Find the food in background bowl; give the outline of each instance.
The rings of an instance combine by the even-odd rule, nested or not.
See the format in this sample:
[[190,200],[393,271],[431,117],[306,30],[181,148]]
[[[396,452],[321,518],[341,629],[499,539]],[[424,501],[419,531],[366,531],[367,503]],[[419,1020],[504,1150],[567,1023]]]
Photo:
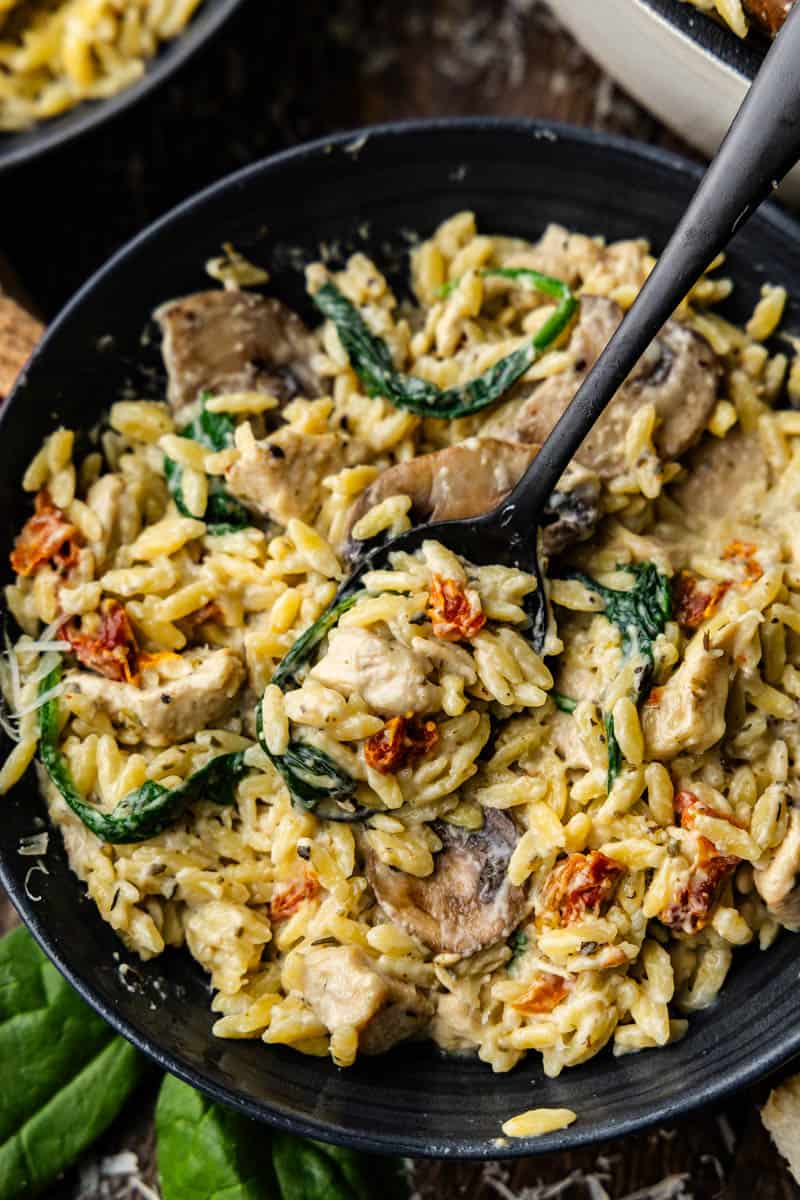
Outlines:
[[148,60],[156,54],[161,44],[179,36],[203,0],[135,0],[123,3],[114,0],[7,0],[0,0],[0,131],[20,131],[41,120],[63,113],[83,100],[109,98],[141,78]]
[[781,28],[795,0],[687,0],[691,4],[702,11],[718,15],[739,37],[745,37],[753,27],[774,36]]
[[211,976],[219,1037],[261,1039],[346,1064],[421,1035],[505,1070],[536,1049],[550,1077],[613,1044],[616,1055],[668,1044],[686,1033],[686,1016],[717,998],[738,945],[771,945],[781,926],[796,929],[800,835],[796,798],[800,631],[797,413],[773,411],[789,362],[763,344],[779,324],[786,293],[768,286],[745,330],[713,314],[731,282],[708,274],[662,331],[585,443],[552,499],[541,545],[543,577],[461,562],[435,541],[365,577],[361,592],[336,600],[337,588],[362,547],[418,521],[479,514],[507,495],[595,360],[653,266],[644,241],[604,242],[551,226],[539,242],[478,234],[472,213],[458,213],[412,254],[412,301],[399,302],[376,263],[357,253],[339,273],[312,263],[307,286],[326,322],[313,333],[283,304],[237,287],[260,276],[234,255],[214,269],[229,285],[166,303],[157,310],[169,379],[166,402],[120,400],[91,450],[75,462],[73,434],[53,432],[24,475],[36,507],[14,544],[8,606],[23,632],[4,659],[8,730],[18,741],[0,780],[8,790],[38,754],[43,791],[72,863],[103,917],[144,960],[183,943]]

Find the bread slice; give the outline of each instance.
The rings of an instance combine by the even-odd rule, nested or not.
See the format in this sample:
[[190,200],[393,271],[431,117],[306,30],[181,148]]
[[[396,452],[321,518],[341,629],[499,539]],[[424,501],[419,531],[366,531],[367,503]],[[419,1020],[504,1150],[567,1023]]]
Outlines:
[[43,325],[15,301],[8,296],[0,294],[0,403],[2,403],[10,392],[17,377],[24,366],[43,332]]
[[780,1153],[787,1159],[792,1175],[800,1184],[800,1074],[787,1080],[771,1092],[767,1102],[761,1111],[762,1120]]

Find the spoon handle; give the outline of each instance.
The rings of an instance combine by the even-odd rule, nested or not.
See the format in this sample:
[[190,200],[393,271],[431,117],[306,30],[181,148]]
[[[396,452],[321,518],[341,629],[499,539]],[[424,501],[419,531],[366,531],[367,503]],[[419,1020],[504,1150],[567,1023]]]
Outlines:
[[503,506],[510,525],[525,526],[537,518],[571,458],[652,340],[705,269],[800,157],[800,4],[796,5],[775,41],[715,157],[702,180],[688,208],[636,300],[527,471]]

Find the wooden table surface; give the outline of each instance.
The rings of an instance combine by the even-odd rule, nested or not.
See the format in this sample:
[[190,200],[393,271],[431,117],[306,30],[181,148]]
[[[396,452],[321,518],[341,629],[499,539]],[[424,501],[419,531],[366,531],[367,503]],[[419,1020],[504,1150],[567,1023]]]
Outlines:
[[[3,180],[1,208],[6,215],[4,250],[43,313],[51,316],[93,269],[133,234],[195,190],[234,169],[286,145],[336,129],[406,117],[466,113],[538,116],[604,128],[691,153],[592,64],[537,0],[281,0],[249,0],[218,39],[168,87],[107,127]],[[770,1088],[765,1084],[685,1121],[578,1152],[482,1166],[420,1161],[414,1170],[418,1200],[710,1200],[798,1200],[800,1194],[762,1127],[757,1110]],[[152,1185],[152,1093],[139,1093],[81,1170],[75,1170],[48,1193],[48,1200],[126,1200],[136,1194],[125,1181],[92,1183],[91,1166],[101,1157],[127,1148],[137,1152],[145,1180]],[[12,908],[0,893],[0,930],[14,923]]]

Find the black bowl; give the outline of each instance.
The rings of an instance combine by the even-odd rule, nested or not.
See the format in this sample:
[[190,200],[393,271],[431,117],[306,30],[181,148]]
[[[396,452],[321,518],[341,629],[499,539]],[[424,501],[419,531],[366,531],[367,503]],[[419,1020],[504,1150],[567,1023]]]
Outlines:
[[[740,952],[717,1005],[692,1017],[687,1038],[672,1047],[615,1060],[607,1050],[588,1063],[549,1081],[533,1056],[509,1074],[496,1076],[474,1058],[441,1057],[430,1045],[406,1045],[379,1059],[361,1059],[350,1071],[255,1041],[222,1041],[212,1038],[208,982],[188,955],[173,953],[120,974],[119,965],[131,958],[100,919],[66,864],[59,836],[52,836],[44,873],[25,878],[33,860],[17,855],[18,840],[40,828],[44,810],[32,774],[4,800],[0,834],[0,872],[23,919],[57,966],[112,1025],[167,1069],[243,1112],[289,1130],[373,1150],[437,1156],[488,1157],[572,1147],[676,1117],[766,1073],[800,1050],[800,942],[785,934],[767,954]],[[160,379],[142,360],[141,331],[159,301],[204,285],[203,262],[225,238],[270,267],[274,292],[304,310],[301,266],[323,240],[331,247],[363,246],[383,263],[401,264],[412,232],[425,233],[444,217],[465,206],[476,209],[482,228],[533,237],[550,221],[613,238],[645,235],[661,247],[697,185],[699,168],[671,155],[604,135],[523,121],[456,120],[382,127],[316,142],[249,167],[184,204],[135,240],[89,282],[50,328],[4,413],[0,443],[0,543],[6,551],[27,507],[19,488],[23,467],[58,420],[87,429],[126,383],[158,395]],[[792,287],[800,275],[800,228],[775,208],[764,208],[738,236],[729,254],[729,269],[738,282],[730,310],[734,318],[748,315],[764,280]],[[511,1115],[535,1106],[572,1107],[579,1118],[570,1130],[498,1148],[501,1123]],[[799,308],[791,304],[789,327],[800,326]]]
[[175,72],[183,63],[210,39],[240,4],[243,0],[207,0],[179,36],[164,44],[148,63],[141,78],[117,94],[106,99],[82,102],[62,114],[39,122],[30,128],[17,132],[0,132],[0,171],[30,161],[49,150],[54,149],[101,124],[135,103]]

